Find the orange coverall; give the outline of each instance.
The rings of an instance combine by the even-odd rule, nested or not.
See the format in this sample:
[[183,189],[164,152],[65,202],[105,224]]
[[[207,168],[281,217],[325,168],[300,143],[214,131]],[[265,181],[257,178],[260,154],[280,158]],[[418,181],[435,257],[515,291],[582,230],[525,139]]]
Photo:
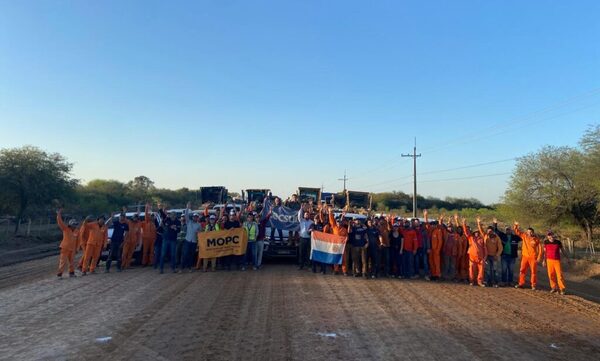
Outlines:
[[82,270],[83,261],[87,242],[89,235],[89,231],[85,229],[84,228],[82,224],[79,234],[79,236],[77,250],[81,249],[82,253],[78,263],[78,269]]
[[106,223],[101,226],[96,222],[86,222],[83,227],[84,231],[88,231],[89,235],[86,246],[82,270],[84,272],[89,271],[94,272],[96,266],[103,247],[105,246],[108,236],[108,226]]
[[457,269],[457,280],[464,281],[468,279],[469,270],[469,258],[467,253],[468,245],[468,240],[464,233],[460,235],[455,231],[455,240],[457,244],[457,251],[458,253],[456,265]]
[[530,269],[531,281],[531,287],[536,287],[537,283],[537,263],[540,262],[542,255],[542,247],[539,238],[535,236],[529,236],[526,232],[522,232],[516,224],[514,227],[514,233],[522,239],[521,260],[519,278],[519,286],[525,286],[527,269]]
[[126,239],[123,245],[122,258],[122,268],[125,269],[131,265],[133,254],[137,246],[141,240],[141,234],[142,222],[136,221],[127,220],[129,230],[127,233]]
[[74,273],[74,257],[75,253],[78,243],[78,239],[79,229],[72,229],[65,224],[62,219],[60,212],[57,215],[57,223],[59,227],[63,232],[63,236],[62,240],[60,244],[60,252],[58,272],[61,276],[67,263],[69,264],[69,273]]
[[[335,235],[347,237],[348,236],[348,232],[347,228],[342,226],[338,226],[334,217],[333,213],[329,213],[329,223],[331,226],[332,233]],[[350,253],[351,247],[348,241],[346,243],[342,259],[342,264],[341,268],[343,273],[346,274],[348,271],[348,262],[350,257]],[[339,272],[340,266],[337,263],[334,267],[334,272]]]
[[142,228],[142,265],[146,266],[153,264],[154,256],[154,245],[156,238],[156,228],[155,224],[152,220],[150,214],[146,210],[144,221],[141,226]]
[[447,237],[446,228],[442,225],[432,226],[426,221],[425,226],[430,237],[431,243],[431,250],[428,256],[429,261],[430,265],[430,272],[432,277],[441,277],[441,252]]
[[469,248],[468,252],[469,258],[469,279],[471,283],[475,283],[475,273],[477,273],[477,283],[481,286],[484,282],[484,263],[487,257],[487,248],[484,239],[481,235],[475,236],[468,231],[467,227],[463,223],[463,232],[467,237],[469,244]]

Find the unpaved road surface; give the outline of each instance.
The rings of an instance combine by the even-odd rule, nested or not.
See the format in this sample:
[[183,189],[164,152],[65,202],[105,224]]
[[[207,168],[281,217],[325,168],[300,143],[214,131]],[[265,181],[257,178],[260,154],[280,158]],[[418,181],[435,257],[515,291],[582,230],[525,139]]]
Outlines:
[[539,291],[507,289],[481,289],[458,284],[392,280],[364,280],[340,276],[313,274],[285,264],[267,265],[263,271],[169,274],[159,275],[150,269],[134,269],[121,273],[99,274],[59,280],[53,274],[57,257],[48,258],[0,268],[0,358],[10,360],[55,359],[96,360],[100,359],[129,360],[387,360],[595,360],[600,354],[600,305],[575,296],[557,296]]

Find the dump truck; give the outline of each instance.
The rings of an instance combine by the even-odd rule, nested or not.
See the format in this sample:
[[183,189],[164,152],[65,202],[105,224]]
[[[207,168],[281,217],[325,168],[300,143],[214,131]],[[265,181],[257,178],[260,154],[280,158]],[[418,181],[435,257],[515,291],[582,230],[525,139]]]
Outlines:
[[321,198],[321,190],[320,188],[298,187],[298,192],[297,190],[298,197],[300,202],[308,202],[311,200],[316,205],[318,205]]
[[227,202],[228,190],[223,186],[208,186],[200,188],[200,200],[202,204],[208,203],[221,204]]

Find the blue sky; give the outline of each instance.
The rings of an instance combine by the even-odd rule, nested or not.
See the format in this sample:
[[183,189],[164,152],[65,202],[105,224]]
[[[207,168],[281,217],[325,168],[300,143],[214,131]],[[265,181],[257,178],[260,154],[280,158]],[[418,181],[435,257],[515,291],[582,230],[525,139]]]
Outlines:
[[415,135],[422,156],[418,161],[421,195],[475,197],[487,203],[496,202],[504,191],[515,161],[505,161],[537,150],[544,145],[575,145],[588,125],[600,122],[600,1],[371,1],[213,1],[0,1],[0,147],[15,147],[29,144],[63,154],[75,163],[74,176],[80,179],[109,178],[125,181],[143,173],[161,186],[173,188],[223,184],[233,191],[248,187],[269,187],[282,196],[290,194],[298,186],[322,186],[329,192],[341,189],[339,179],[347,168],[349,189],[371,191],[400,190],[411,193],[412,162],[399,154],[411,152]]

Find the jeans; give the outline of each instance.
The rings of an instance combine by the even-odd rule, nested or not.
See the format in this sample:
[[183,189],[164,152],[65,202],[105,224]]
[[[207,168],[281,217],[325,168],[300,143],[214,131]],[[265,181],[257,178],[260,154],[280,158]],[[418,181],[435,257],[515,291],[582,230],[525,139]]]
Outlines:
[[399,253],[399,248],[391,247],[389,249],[389,255],[391,263],[391,267],[394,276],[398,277],[401,275],[402,265],[402,258],[400,254]]
[[370,262],[371,266],[370,272],[371,276],[373,276],[377,277],[379,273],[380,263],[380,250],[378,244],[372,243],[370,243],[368,249],[368,262]]
[[384,268],[384,273],[386,277],[390,275],[390,248],[388,247],[382,247],[380,250],[380,258]]
[[256,267],[259,268],[261,267],[262,263],[262,259],[264,247],[264,240],[258,240],[260,241],[256,241]]
[[164,261],[168,253],[170,257],[171,270],[176,271],[176,262],[177,240],[163,240],[162,245],[160,261],[160,272],[163,273],[164,269]]
[[156,270],[159,266],[161,255],[162,249],[162,245],[163,241],[161,237],[158,237],[154,244],[154,253],[153,266]]
[[488,285],[498,284],[497,283],[497,279],[498,263],[495,257],[496,256],[488,256],[487,259],[487,265],[485,266],[486,270],[485,272],[486,276],[486,281]]
[[181,269],[189,268],[191,269],[194,263],[193,262],[193,257],[195,253],[195,251],[197,247],[197,243],[186,241],[183,243],[182,250],[181,265]]
[[305,264],[307,264],[309,260],[309,251],[311,239],[309,238],[300,238],[299,248],[298,252],[299,258],[299,268],[303,268]]
[[504,255],[504,253],[501,257],[501,266],[502,270],[501,279],[503,283],[512,283],[514,282],[514,278],[513,274],[516,258],[514,258],[510,255]]
[[257,267],[257,252],[256,241],[249,241],[247,244],[247,248],[243,264],[244,267],[249,264],[251,264],[255,267]]
[[404,278],[409,278],[413,277],[414,264],[415,256],[413,252],[404,250],[401,256],[402,257],[403,269],[403,274],[402,274]]
[[109,271],[112,263],[112,260],[115,259],[117,263],[117,270],[121,270],[122,248],[122,242],[111,242],[110,245],[110,249],[108,257],[106,264],[106,270]]
[[428,255],[427,251],[422,248],[418,248],[415,258],[414,266],[415,274],[418,275],[421,273],[419,271],[421,267],[426,277],[429,273]]
[[277,229],[272,227],[271,229],[270,238],[271,240],[275,240],[275,233],[276,229],[279,237],[279,240],[282,241],[283,239],[283,233],[282,229]]

